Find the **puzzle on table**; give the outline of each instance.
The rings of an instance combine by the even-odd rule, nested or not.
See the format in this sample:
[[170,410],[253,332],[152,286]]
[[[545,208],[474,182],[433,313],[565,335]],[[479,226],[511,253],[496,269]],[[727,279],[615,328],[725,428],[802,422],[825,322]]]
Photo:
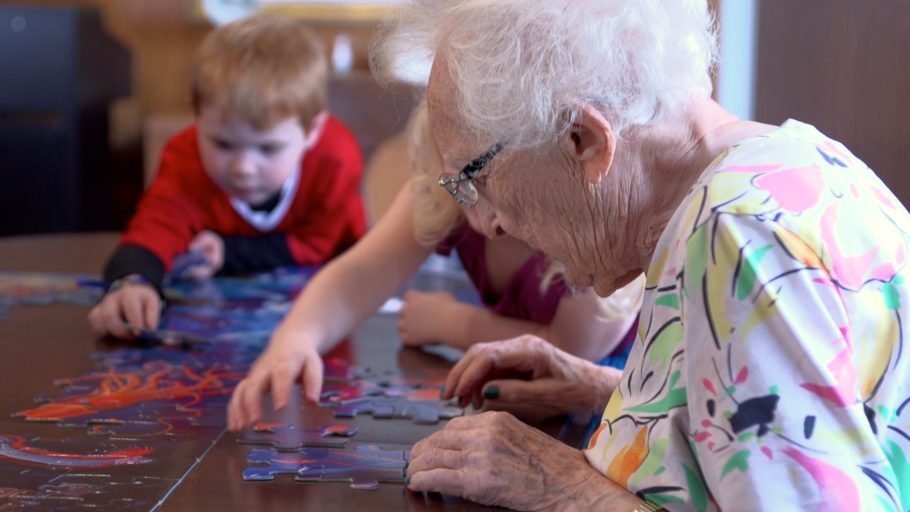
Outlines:
[[421,374],[404,375],[399,372],[375,372],[369,368],[353,367],[340,360],[326,360],[326,379],[320,399],[320,405],[334,408],[335,417],[353,417],[359,414],[367,414],[379,419],[397,418],[402,419],[409,419],[418,424],[435,424],[442,420],[460,416],[465,412],[451,401],[445,401],[438,399],[446,376],[446,372],[428,372]]
[[[313,273],[313,269],[279,271],[245,278],[218,278],[200,283],[167,278],[165,292],[169,304],[162,314],[160,328],[211,341],[179,348],[160,345],[111,349],[93,354],[94,368],[82,375],[55,380],[58,391],[36,397],[36,406],[13,413],[32,429],[65,428],[70,434],[56,435],[56,441],[20,432],[0,434],[0,482],[14,482],[15,487],[0,485],[0,509],[66,510],[101,507],[128,509],[155,508],[186,468],[174,467],[167,457],[180,449],[196,458],[224,431],[226,405],[233,389],[246,372]],[[288,425],[260,425],[259,430],[244,435],[240,441],[267,447],[252,452],[279,456],[251,455],[251,462],[268,465],[248,469],[262,479],[294,461],[293,476],[302,481],[347,481],[355,488],[374,488],[378,482],[400,482],[407,448],[357,444],[349,440],[357,428],[340,424],[309,431]],[[404,418],[419,423],[432,423],[461,414],[462,410],[438,399],[445,373],[412,375],[373,370],[330,359],[326,363],[326,380],[321,405],[334,408],[338,417],[370,414],[378,418]],[[0,315],[18,305],[62,303],[87,306],[96,303],[106,286],[95,278],[71,274],[0,273]],[[173,477],[148,478],[144,473]]]
[[[91,469],[106,468],[114,466],[144,464],[152,462],[148,456],[154,452],[153,448],[145,446],[117,447],[108,448],[97,443],[80,443],[76,440],[55,441],[57,445],[66,445],[60,448],[49,449],[36,446],[27,439],[18,435],[0,434],[0,459],[26,463],[30,465],[72,469]],[[75,443],[83,446],[74,447]]]
[[22,305],[42,305],[60,303],[89,306],[95,304],[103,294],[107,284],[95,277],[71,274],[0,272],[0,315],[6,316],[11,308]]
[[286,474],[294,475],[295,480],[303,482],[349,482],[351,487],[359,489],[376,489],[380,482],[403,483],[403,470],[410,453],[408,447],[364,443],[355,445],[350,449],[305,448],[296,452],[280,452],[274,449],[255,449],[250,452],[247,459],[249,463],[258,465],[244,469],[243,480],[262,481],[274,480],[275,475]]
[[143,476],[124,478],[117,478],[109,474],[81,473],[73,473],[53,475],[44,480],[31,471],[17,476],[15,485],[21,485],[19,481],[47,482],[36,484],[34,488],[12,487],[0,487],[0,510],[36,510],[56,512],[79,510],[151,510],[161,499],[143,498],[148,495],[162,496],[177,483],[176,479]]
[[[175,467],[166,459],[177,451],[185,454],[184,460],[195,460],[224,431],[226,405],[233,390],[267,342],[269,335],[287,311],[292,300],[313,272],[305,269],[234,279],[215,279],[206,283],[168,282],[166,290],[170,306],[163,311],[160,327],[214,340],[187,350],[163,346],[114,349],[93,354],[94,369],[79,376],[56,380],[57,392],[37,397],[36,406],[13,414],[47,433],[47,423],[72,430],[56,433],[57,443],[30,435],[4,434],[0,443],[0,482],[15,482],[15,488],[0,483],[0,509],[66,510],[104,506],[120,509],[151,509],[178,480],[154,479],[141,474],[180,476],[187,468]],[[60,274],[0,273],[0,314],[18,305],[63,303],[88,306],[94,304],[104,291],[104,283],[84,276]],[[109,471],[116,476],[75,473]]]
[[261,423],[253,426],[253,431],[243,434],[238,438],[238,442],[246,444],[270,446],[279,451],[292,451],[307,447],[327,447],[344,448],[348,443],[347,438],[353,436],[358,430],[356,426],[340,425],[330,425],[315,429],[299,429],[294,425],[279,423],[265,424]]
[[20,417],[28,421],[55,422],[60,426],[88,428],[90,433],[123,437],[145,437],[163,434],[190,435],[195,428],[203,432],[224,426],[224,409],[231,391],[247,371],[249,363],[237,364],[225,361],[224,348],[212,346],[203,351],[185,351],[164,347],[122,350],[97,355],[97,369],[78,377],[57,380],[55,384],[63,389],[55,395],[38,397],[39,406],[13,413],[13,417]]

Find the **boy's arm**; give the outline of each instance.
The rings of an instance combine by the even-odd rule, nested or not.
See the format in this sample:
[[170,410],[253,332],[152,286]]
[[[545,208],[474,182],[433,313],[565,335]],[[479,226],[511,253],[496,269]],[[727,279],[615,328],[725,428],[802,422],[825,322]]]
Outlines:
[[[178,134],[169,141],[161,155],[161,161],[154,180],[143,196],[121,239],[120,246],[109,264],[113,271],[121,268],[131,272],[146,269],[151,273],[137,272],[152,280],[160,283],[161,277],[156,278],[152,255],[161,266],[160,273],[167,271],[174,256],[187,250],[188,245],[195,235],[204,228],[202,207],[214,198],[217,191],[212,184],[206,187],[196,142],[195,131],[191,128]],[[131,248],[126,255],[117,254],[123,249],[130,246],[143,249],[145,254]]]
[[146,279],[156,290],[161,295],[165,270],[163,262],[152,252],[141,245],[131,244],[124,244],[117,248],[105,266],[103,273],[104,280],[109,284],[130,275],[139,275]]

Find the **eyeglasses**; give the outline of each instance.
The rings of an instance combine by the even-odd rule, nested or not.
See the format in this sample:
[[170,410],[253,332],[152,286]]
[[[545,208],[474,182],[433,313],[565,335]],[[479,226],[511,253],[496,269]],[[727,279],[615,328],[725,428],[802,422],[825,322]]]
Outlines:
[[467,207],[472,207],[477,203],[478,197],[478,193],[473,180],[478,173],[501,151],[505,144],[505,141],[500,141],[491,147],[481,155],[471,161],[456,175],[449,173],[442,173],[439,178],[438,184],[451,194],[454,199],[460,204]]

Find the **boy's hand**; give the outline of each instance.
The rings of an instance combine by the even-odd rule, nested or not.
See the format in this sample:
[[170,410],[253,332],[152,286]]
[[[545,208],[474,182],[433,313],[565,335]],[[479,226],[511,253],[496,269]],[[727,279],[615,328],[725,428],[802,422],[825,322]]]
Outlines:
[[401,340],[406,346],[420,346],[425,344],[443,342],[442,338],[447,325],[450,325],[451,314],[454,309],[452,306],[459,304],[452,294],[444,292],[435,292],[429,293],[410,290],[404,294],[404,304],[401,309],[397,326]]
[[135,333],[130,331],[128,325],[151,330],[157,329],[161,310],[161,300],[156,290],[148,284],[128,283],[104,296],[100,302],[89,312],[88,319],[92,329],[101,334],[109,334],[116,337],[128,339],[134,337]]
[[203,256],[206,263],[192,266],[186,271],[186,275],[195,280],[202,280],[210,277],[216,274],[222,267],[224,263],[224,241],[220,236],[210,230],[205,230],[196,235],[189,245],[189,250]]
[[257,360],[244,380],[236,386],[228,407],[228,428],[232,431],[242,430],[262,418],[262,400],[265,393],[271,391],[273,408],[279,410],[287,406],[294,383],[299,377],[304,397],[310,404],[318,404],[321,392],[324,368],[322,358],[313,346],[293,333],[286,335],[276,330],[266,350]]

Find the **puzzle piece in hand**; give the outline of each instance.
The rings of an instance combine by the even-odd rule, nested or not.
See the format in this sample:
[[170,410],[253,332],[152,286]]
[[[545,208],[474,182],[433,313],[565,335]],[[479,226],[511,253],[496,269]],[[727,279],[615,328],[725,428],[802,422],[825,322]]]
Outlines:
[[440,419],[449,419],[463,415],[463,409],[455,406],[451,402],[438,400],[414,401],[404,397],[366,397],[343,402],[336,407],[334,413],[336,417],[353,417],[359,414],[369,414],[378,419],[396,418],[411,419],[413,423],[430,425],[438,423]]
[[331,425],[318,429],[299,429],[294,425],[279,423],[254,425],[254,432],[242,434],[237,441],[244,444],[249,444],[271,446],[280,451],[295,451],[307,447],[323,447],[344,448],[348,443],[347,437],[353,436],[357,431],[357,427],[345,425]]
[[377,489],[379,482],[402,483],[404,465],[410,455],[408,447],[395,447],[372,444],[357,444],[353,449],[343,450],[335,450],[323,448],[307,448],[294,453],[281,453],[273,449],[254,449],[249,453],[247,461],[254,464],[267,464],[267,466],[247,467],[243,473],[244,480],[267,481],[273,480],[275,474],[294,474],[297,481],[310,482],[349,482],[351,487],[357,489]]

